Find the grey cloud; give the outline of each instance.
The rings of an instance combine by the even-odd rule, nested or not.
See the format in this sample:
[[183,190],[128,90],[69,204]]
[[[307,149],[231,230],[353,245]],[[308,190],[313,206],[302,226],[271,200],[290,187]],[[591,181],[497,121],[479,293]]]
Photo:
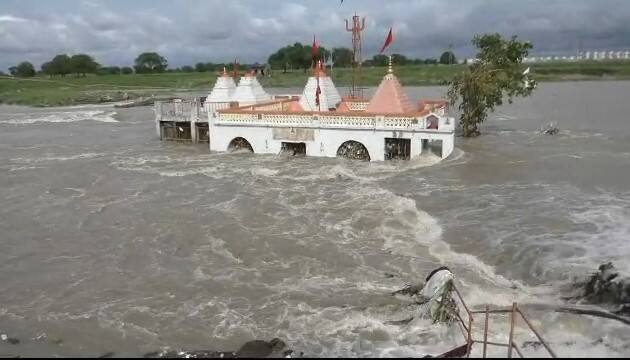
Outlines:
[[192,0],[173,2],[162,1],[86,0],[80,3],[68,0],[45,1],[39,0],[3,0],[0,4],[0,68],[5,68],[19,61],[27,59],[39,64],[58,53],[89,52],[104,64],[130,64],[139,52],[153,50],[163,53],[172,65],[190,64],[199,61],[228,61],[236,57],[244,61],[263,61],[277,48],[295,42],[311,43],[314,33],[325,47],[349,46],[350,36],[345,30],[344,19],[349,19],[355,12],[367,18],[367,28],[364,34],[364,57],[369,57],[378,51],[390,26],[394,26],[395,40],[392,51],[419,57],[436,57],[451,44],[460,57],[474,55],[469,41],[476,33],[499,32],[505,35],[515,34],[534,43],[534,52],[571,52],[576,50],[579,38],[586,49],[630,49],[630,0],[534,0],[528,1],[506,0],[346,0],[342,6],[337,0],[323,1],[281,0],[249,1]]

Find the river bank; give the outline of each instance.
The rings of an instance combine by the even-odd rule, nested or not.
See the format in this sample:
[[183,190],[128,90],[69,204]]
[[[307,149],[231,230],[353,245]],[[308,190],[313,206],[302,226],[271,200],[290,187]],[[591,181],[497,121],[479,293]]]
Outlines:
[[[0,77],[0,104],[11,104],[44,107],[95,104],[169,96],[177,92],[207,92],[215,82],[217,74],[213,72],[174,73],[90,76],[82,77],[50,78],[38,76],[34,78],[22,79],[7,77]],[[531,77],[540,82],[593,81],[630,80],[630,62],[614,62],[547,63],[531,65]],[[404,86],[424,86],[445,85],[459,72],[463,70],[464,65],[416,65],[397,67],[396,74]],[[310,72],[303,70],[296,70],[291,72],[274,71],[271,77],[264,77],[259,80],[265,88],[302,88]],[[363,73],[363,86],[377,86],[386,70],[381,67],[365,67]],[[330,73],[338,87],[350,86],[352,75],[351,69],[344,68],[334,69]]]

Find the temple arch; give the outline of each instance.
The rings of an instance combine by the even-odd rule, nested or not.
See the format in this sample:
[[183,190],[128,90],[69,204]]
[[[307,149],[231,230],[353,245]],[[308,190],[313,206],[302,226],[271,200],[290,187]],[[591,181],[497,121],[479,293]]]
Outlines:
[[370,161],[370,156],[368,151],[366,147],[361,143],[357,141],[352,140],[348,140],[341,144],[337,150],[337,157],[343,157],[349,159],[355,160]]
[[230,141],[230,142],[227,149],[228,152],[232,152],[246,150],[253,153],[254,151],[252,146],[249,141],[242,137],[237,137]]

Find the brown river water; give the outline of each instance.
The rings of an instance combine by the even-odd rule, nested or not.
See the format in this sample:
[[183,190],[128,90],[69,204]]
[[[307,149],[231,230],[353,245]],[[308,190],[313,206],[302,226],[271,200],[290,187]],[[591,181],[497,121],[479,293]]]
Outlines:
[[[19,339],[19,344],[0,343],[0,356],[98,356],[112,351],[117,356],[138,356],[165,348],[234,350],[247,340],[279,337],[306,356],[421,356],[442,351],[462,342],[458,330],[417,320],[403,326],[386,323],[414,313],[414,307],[391,296],[391,292],[425,277],[435,266],[449,265],[469,305],[531,303],[561,304],[562,289],[576,277],[588,275],[600,264],[611,260],[627,276],[630,270],[630,82],[543,83],[532,97],[498,109],[484,125],[482,138],[456,140],[456,152],[445,162],[429,157],[402,163],[360,163],[343,160],[243,154],[209,154],[206,146],[160,142],[155,134],[152,108],[115,109],[111,105],[40,109],[0,105],[0,333]],[[586,317],[532,312],[530,316],[558,354],[565,356],[630,356],[630,330],[619,323]],[[444,88],[408,88],[413,98],[440,96]],[[561,131],[556,137],[539,134],[540,124],[556,121]],[[490,338],[505,340],[507,327],[498,322],[492,325]],[[523,333],[521,342],[532,339]]]

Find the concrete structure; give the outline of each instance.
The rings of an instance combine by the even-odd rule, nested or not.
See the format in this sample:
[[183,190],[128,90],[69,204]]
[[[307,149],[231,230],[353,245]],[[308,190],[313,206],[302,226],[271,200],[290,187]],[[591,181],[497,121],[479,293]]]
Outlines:
[[301,95],[281,95],[271,96],[265,92],[254,76],[244,75],[236,88],[234,82],[225,72],[219,78],[203,104],[198,100],[187,101],[179,100],[165,103],[157,102],[155,106],[157,134],[161,139],[198,142],[209,142],[210,151],[223,152],[244,149],[263,154],[277,154],[284,151],[310,156],[331,157],[341,156],[357,159],[376,161],[391,159],[408,160],[428,151],[436,152],[442,158],[448,157],[454,150],[455,119],[447,116],[447,102],[443,100],[411,102],[394,74],[391,64],[372,100],[357,98],[342,98],[331,79],[327,76],[320,65],[309,79]]
[[313,97],[317,88],[310,78],[300,99],[291,98],[230,107],[208,113],[211,151],[225,152],[244,148],[260,154],[277,154],[286,149],[303,153],[308,156],[333,157],[340,155],[374,161],[379,161],[391,158],[411,159],[418,156],[435,144],[441,145],[439,155],[443,158],[448,157],[454,149],[455,118],[446,116],[447,101],[422,101],[414,106],[407,97],[390,67],[371,102],[364,99],[343,99],[332,107],[338,93],[331,81],[325,80],[326,76],[320,73],[320,111],[313,111]]

